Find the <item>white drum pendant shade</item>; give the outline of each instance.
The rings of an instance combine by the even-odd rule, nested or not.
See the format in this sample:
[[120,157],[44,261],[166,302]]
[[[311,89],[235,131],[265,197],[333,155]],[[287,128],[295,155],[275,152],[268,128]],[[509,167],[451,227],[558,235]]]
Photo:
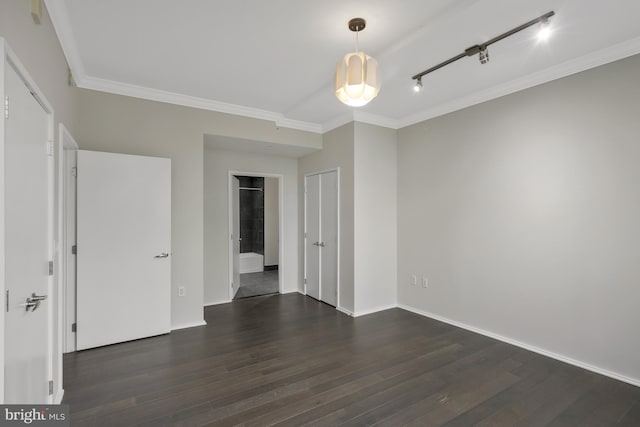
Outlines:
[[345,55],[344,59],[337,64],[335,79],[335,89],[336,97],[342,102],[353,107],[363,106],[376,97],[380,89],[380,84],[377,61],[363,52],[356,52]]

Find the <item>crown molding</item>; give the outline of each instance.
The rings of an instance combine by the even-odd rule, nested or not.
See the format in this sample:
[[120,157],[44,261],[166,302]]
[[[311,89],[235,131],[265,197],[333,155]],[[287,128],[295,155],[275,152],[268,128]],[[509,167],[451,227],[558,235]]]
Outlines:
[[635,55],[640,53],[640,37],[638,37],[562,63],[532,74],[472,94],[409,116],[398,121],[399,128],[405,127],[494,99],[558,79]]
[[399,129],[399,122],[398,120],[379,115],[377,115],[361,111],[354,111],[354,121],[375,125],[396,130]]
[[290,119],[279,113],[233,104],[161,90],[103,79],[85,76],[82,80],[82,84],[78,83],[78,87],[148,100],[218,112],[275,122],[277,126],[317,133],[322,133],[322,127],[318,124]]

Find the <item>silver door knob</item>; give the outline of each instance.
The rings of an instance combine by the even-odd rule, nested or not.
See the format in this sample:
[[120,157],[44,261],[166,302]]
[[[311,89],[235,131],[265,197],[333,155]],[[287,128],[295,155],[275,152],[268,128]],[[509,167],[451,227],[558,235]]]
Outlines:
[[31,310],[32,312],[36,310],[39,306],[41,302],[47,299],[47,295],[37,295],[34,293],[32,293],[32,296],[27,298],[26,303],[21,305],[25,306],[25,310],[27,311]]
[[165,252],[163,252],[160,254],[155,256],[154,258],[165,258],[169,257],[169,253]]

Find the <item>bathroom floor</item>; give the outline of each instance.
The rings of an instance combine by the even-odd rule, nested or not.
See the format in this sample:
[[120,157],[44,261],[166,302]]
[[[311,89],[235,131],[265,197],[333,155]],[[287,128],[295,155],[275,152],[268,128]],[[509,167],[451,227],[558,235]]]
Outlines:
[[263,272],[240,274],[240,286],[234,298],[235,299],[250,297],[269,294],[278,293],[279,289],[278,270],[272,270]]

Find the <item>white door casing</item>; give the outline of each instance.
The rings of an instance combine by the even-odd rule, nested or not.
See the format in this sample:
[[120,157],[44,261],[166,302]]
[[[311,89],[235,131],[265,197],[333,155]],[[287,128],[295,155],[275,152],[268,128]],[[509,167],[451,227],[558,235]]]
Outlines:
[[171,265],[171,159],[86,151],[79,150],[77,161],[77,344],[78,350],[167,333],[170,331]]
[[[53,196],[52,173],[53,149],[50,141],[50,107],[47,112],[42,105],[47,103],[34,97],[37,90],[26,87],[24,79],[10,66],[5,66],[5,95],[9,103],[9,111],[5,118],[4,161],[4,244],[5,257],[4,282],[8,297],[6,301],[4,351],[4,403],[49,403],[51,399],[49,391],[49,382],[52,372],[51,360],[52,336],[50,313],[52,299],[49,261],[53,259]],[[38,297],[49,298],[41,301],[35,301]]]
[[239,178],[232,176],[231,196],[232,202],[231,206],[232,212],[232,228],[230,237],[232,246],[232,264],[233,278],[231,288],[232,286],[232,294],[231,298],[234,298],[240,286],[240,217],[239,186]]

